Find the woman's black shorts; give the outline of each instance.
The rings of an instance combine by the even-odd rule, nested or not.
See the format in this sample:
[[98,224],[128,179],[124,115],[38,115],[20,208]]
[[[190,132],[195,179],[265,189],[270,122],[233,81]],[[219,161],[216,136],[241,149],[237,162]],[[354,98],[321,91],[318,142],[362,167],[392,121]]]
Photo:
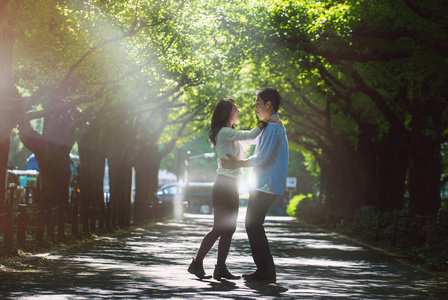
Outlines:
[[239,206],[238,180],[237,178],[221,175],[217,175],[216,180],[213,186],[212,191],[212,203],[213,207],[220,206],[225,206],[231,208],[238,208]]

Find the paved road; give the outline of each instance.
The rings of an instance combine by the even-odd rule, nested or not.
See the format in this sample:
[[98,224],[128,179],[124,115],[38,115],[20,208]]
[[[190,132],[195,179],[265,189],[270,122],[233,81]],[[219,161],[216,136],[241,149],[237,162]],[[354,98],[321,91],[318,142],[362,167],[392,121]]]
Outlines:
[[[448,284],[446,278],[438,278],[400,263],[394,259],[378,252],[369,250],[341,237],[300,224],[288,217],[268,217],[266,227],[277,266],[277,284],[246,283],[242,280],[233,281],[199,280],[185,270],[195,253],[203,236],[211,226],[213,220],[210,216],[190,215],[181,220],[170,220],[108,237],[102,237],[88,243],[50,254],[42,255],[25,261],[13,268],[0,270],[0,299],[183,299],[374,299],[448,299]],[[228,263],[229,270],[237,274],[252,272],[254,267],[243,224],[244,211],[240,211],[238,230],[235,234]],[[216,257],[215,246],[204,261],[206,272],[212,274]]]

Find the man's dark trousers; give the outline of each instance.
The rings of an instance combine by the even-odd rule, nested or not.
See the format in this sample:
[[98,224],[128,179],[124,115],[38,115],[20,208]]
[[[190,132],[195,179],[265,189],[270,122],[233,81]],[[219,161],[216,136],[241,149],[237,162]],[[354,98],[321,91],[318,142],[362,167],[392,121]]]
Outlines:
[[275,277],[275,265],[271,254],[269,245],[263,225],[268,210],[278,196],[273,194],[264,193],[256,190],[251,190],[247,209],[245,222],[246,230],[249,240],[254,261],[257,266],[257,270],[270,277]]

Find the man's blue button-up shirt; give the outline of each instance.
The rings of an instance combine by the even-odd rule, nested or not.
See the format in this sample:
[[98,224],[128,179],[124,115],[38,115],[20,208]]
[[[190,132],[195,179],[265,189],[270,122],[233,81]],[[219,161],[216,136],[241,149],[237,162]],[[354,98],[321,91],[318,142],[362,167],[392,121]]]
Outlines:
[[[288,142],[285,128],[271,121],[264,129],[261,134],[253,155],[247,159],[254,167],[250,176],[254,176],[255,182],[255,189],[259,189],[267,184],[274,193],[278,195],[283,195],[285,190],[288,166],[289,155],[288,148]],[[271,116],[274,117],[278,117],[278,113]]]

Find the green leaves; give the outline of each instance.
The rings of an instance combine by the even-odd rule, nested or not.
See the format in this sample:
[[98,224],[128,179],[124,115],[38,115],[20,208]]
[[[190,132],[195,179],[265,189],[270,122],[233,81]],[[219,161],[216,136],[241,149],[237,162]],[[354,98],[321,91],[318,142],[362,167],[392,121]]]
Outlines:
[[82,103],[83,116],[113,119],[118,110],[129,113],[129,117],[150,120],[154,126],[141,129],[150,132],[161,130],[160,140],[162,149],[175,136],[184,137],[208,125],[215,102],[224,97],[234,97],[242,109],[238,126],[249,129],[254,123],[253,96],[256,89],[268,85],[278,87],[285,101],[281,113],[291,141],[319,158],[338,143],[342,143],[353,152],[357,152],[360,135],[365,133],[373,141],[380,141],[395,127],[402,135],[417,134],[440,140],[447,124],[446,109],[438,109],[446,104],[446,82],[447,24],[443,1],[422,2],[399,0],[378,1],[356,0],[325,1],[259,0],[200,0],[112,1],[98,0],[54,1],[38,0],[10,4],[16,23],[17,42],[14,65],[16,84],[23,95],[28,94],[34,98],[34,110],[46,107],[55,101],[66,102],[88,97],[91,103]]

